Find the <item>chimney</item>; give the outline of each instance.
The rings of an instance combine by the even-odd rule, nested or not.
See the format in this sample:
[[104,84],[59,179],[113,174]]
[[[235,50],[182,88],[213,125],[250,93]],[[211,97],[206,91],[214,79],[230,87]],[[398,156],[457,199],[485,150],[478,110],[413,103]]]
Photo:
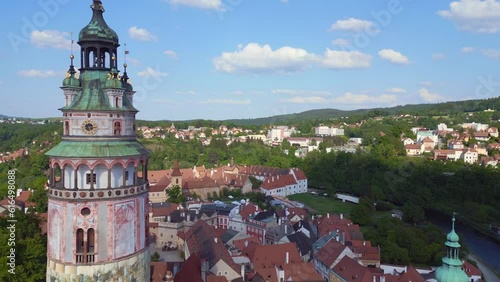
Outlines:
[[285,234],[287,234],[287,224],[285,224],[285,225],[284,228],[285,226],[284,232],[285,230]]
[[258,206],[256,204],[255,209],[257,213],[258,211]]
[[216,237],[214,237],[214,241],[217,245],[218,241],[218,238]]
[[330,213],[327,213],[327,218],[330,218]]
[[286,259],[285,263],[288,264],[289,264],[289,252],[286,252]]
[[245,266],[243,263],[241,266],[241,274],[240,272],[242,279],[242,281],[245,281]]
[[373,275],[372,280],[372,282],[376,282],[376,277],[377,276]]
[[343,213],[340,214],[340,218],[342,221],[343,217]]
[[206,276],[208,271],[209,271],[208,266],[208,261],[204,259],[202,259],[201,264],[201,271],[202,281],[204,282],[208,281],[207,280]]
[[167,222],[171,222],[171,217],[169,214],[167,217]]
[[363,241],[363,246],[366,246],[366,241]]

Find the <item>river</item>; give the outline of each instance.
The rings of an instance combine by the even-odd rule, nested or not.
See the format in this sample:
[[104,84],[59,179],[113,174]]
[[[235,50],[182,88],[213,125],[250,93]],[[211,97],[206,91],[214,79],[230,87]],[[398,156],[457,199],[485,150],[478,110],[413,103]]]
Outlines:
[[[500,273],[500,245],[491,239],[456,221],[455,228],[456,231],[465,244],[474,255],[479,258],[484,264],[497,273]],[[447,234],[451,229],[451,218],[436,212],[426,211],[426,217],[434,224],[438,226]]]

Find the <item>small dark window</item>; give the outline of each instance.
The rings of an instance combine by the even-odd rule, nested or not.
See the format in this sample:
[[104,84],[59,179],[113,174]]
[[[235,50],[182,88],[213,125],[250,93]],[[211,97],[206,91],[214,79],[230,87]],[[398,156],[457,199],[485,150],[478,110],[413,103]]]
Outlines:
[[121,123],[119,122],[115,122],[114,125],[114,135],[121,135]]
[[125,171],[125,180],[129,180],[129,171]]
[[95,234],[94,229],[91,228],[87,230],[87,253],[94,253],[94,252]]
[[86,216],[90,215],[91,212],[89,208],[84,208],[81,210],[81,214],[84,216]]
[[96,182],[96,175],[94,172],[92,176],[93,176],[91,180],[91,175],[92,174],[88,173],[86,175],[86,184],[90,184],[91,182],[95,184]]

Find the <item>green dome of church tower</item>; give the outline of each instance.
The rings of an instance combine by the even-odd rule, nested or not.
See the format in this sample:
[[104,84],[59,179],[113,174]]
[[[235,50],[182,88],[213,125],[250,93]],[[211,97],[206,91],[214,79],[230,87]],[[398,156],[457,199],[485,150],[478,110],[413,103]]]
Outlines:
[[459,243],[459,237],[454,228],[455,219],[453,216],[452,223],[452,230],[448,233],[447,237],[447,241],[445,245],[447,249],[447,255],[442,260],[443,263],[441,267],[437,268],[435,272],[435,277],[438,282],[468,282],[468,277],[465,272],[461,269],[462,265],[462,262],[459,258],[459,250],[461,245]]

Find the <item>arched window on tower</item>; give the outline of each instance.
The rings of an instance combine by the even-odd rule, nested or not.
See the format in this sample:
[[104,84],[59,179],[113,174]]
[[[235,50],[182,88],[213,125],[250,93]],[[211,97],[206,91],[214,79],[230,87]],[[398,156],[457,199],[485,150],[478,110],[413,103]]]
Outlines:
[[87,232],[87,253],[94,253],[95,241],[95,233],[93,228],[89,228]]
[[121,135],[121,123],[119,122],[115,122],[114,125],[114,135]]
[[67,121],[66,120],[65,125],[64,135],[69,135],[69,121]]
[[78,229],[76,233],[76,263],[84,263],[84,257],[83,252],[85,248],[84,247],[84,234],[83,229]]

